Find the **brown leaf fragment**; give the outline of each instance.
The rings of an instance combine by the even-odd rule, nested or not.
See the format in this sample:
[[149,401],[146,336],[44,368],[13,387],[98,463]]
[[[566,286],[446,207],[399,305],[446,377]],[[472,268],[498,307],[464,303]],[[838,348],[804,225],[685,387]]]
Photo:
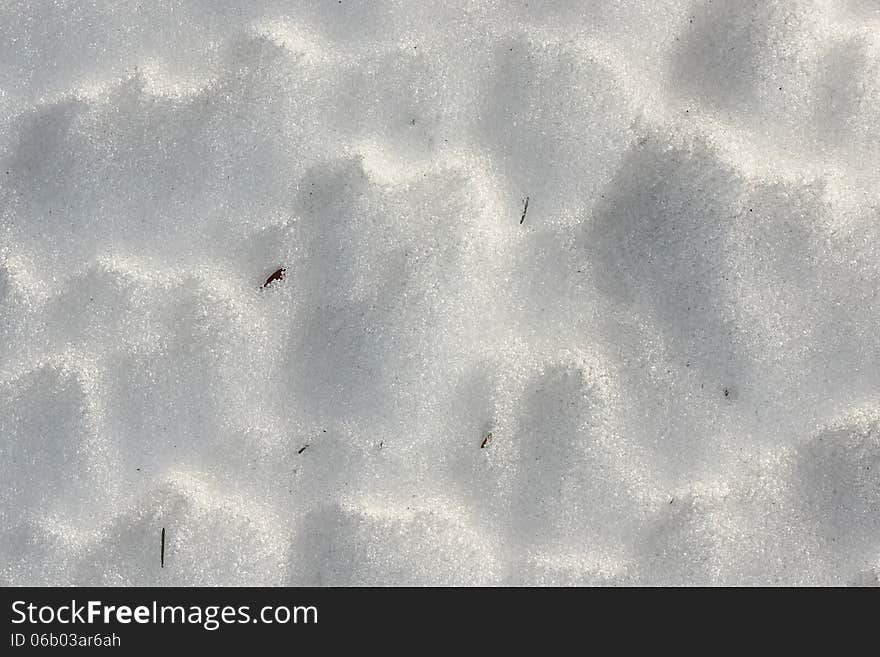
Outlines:
[[268,277],[262,287],[264,288],[276,281],[284,280],[286,269],[282,267],[277,270]]

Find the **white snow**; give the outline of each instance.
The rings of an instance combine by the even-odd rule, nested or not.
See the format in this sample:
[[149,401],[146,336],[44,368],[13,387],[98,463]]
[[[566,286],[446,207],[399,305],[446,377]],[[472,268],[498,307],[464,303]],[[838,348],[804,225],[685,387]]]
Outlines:
[[[4,0],[0,12],[0,583],[8,585],[591,584],[878,584],[880,562],[880,5],[876,0],[436,1]],[[161,528],[168,532],[164,569],[159,558]],[[281,266],[285,279],[261,286]]]

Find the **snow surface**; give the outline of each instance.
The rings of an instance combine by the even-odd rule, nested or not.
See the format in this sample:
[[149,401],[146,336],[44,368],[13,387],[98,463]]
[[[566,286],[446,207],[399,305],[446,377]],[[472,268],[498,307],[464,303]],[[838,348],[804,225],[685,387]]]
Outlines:
[[[880,7],[878,0],[436,1],[2,0],[0,24],[0,584],[275,585],[322,584],[877,584],[880,566]],[[164,567],[159,562],[161,528],[168,532]],[[263,288],[266,278],[283,266],[286,277]]]

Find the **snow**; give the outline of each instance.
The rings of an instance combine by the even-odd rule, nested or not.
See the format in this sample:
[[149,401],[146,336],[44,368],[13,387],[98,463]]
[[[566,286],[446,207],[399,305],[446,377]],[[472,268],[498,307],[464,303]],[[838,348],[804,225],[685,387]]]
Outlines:
[[[880,564],[880,172],[880,6],[875,0],[595,0],[582,2],[349,0],[308,2],[7,0],[0,9],[0,279],[0,582],[7,585],[878,584]],[[163,568],[158,538],[167,534]]]

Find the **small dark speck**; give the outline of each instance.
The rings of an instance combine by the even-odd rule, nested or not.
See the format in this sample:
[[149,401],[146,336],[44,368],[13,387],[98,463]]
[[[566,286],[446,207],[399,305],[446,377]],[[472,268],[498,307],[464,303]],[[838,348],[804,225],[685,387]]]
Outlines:
[[269,276],[266,280],[262,287],[265,288],[271,284],[276,281],[283,280],[286,272],[286,269],[282,267],[278,269]]
[[723,393],[725,397],[729,397],[730,392],[728,388],[724,388],[723,391]]
[[671,497],[669,500],[668,504],[672,505],[674,503],[675,499],[674,497]]
[[416,124],[416,118],[411,118],[413,119],[410,119],[409,123],[411,126],[415,126]]
[[302,454],[309,446],[309,444],[307,444],[300,448],[297,453],[300,454]]
[[484,449],[490,445],[493,439],[493,433],[489,432],[485,437],[482,442],[480,446],[481,449]]

